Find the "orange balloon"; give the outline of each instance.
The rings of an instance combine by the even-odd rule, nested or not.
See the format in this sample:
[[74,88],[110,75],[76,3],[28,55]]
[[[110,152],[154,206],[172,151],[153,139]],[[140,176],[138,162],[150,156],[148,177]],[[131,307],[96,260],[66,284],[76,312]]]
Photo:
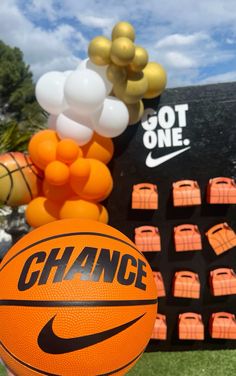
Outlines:
[[38,162],[36,163],[40,164],[42,169],[45,169],[47,165],[51,162],[56,160],[56,149],[57,145],[56,142],[55,142],[51,140],[45,140],[38,144],[37,149]]
[[70,171],[68,166],[64,163],[59,161],[54,161],[50,163],[49,163],[45,170],[45,178],[49,184],[55,185],[58,186],[66,184],[69,180]]
[[70,139],[63,139],[58,143],[56,153],[57,157],[57,161],[58,160],[67,164],[70,164],[74,162],[78,157],[82,157],[83,154],[81,149],[74,140]]
[[108,224],[109,218],[108,212],[106,208],[103,205],[99,204],[98,204],[100,212],[99,216],[98,221],[104,223],[104,224]]
[[70,173],[71,179],[77,179],[84,178],[88,178],[91,170],[90,162],[86,159],[82,158],[78,158],[75,162],[71,164],[70,169]]
[[97,203],[100,202],[104,201],[110,194],[113,188],[113,181],[112,183],[108,188],[106,192],[105,191],[102,197],[102,195],[98,198],[100,199],[94,199],[93,201]]
[[53,130],[42,130],[44,131],[40,131],[33,136],[30,141],[28,146],[28,150],[31,158],[34,164],[43,170],[44,170],[47,165],[47,164],[56,159],[56,148],[59,141],[59,139],[55,131]]
[[30,226],[34,227],[38,227],[40,226],[56,220],[60,218],[59,217],[60,205],[56,203],[51,201],[44,197],[37,197],[30,202],[26,209],[26,220]]
[[112,139],[101,136],[96,133],[94,133],[93,137],[89,143],[88,143],[84,146],[82,146],[83,154],[84,152],[84,157],[89,158],[100,160],[102,162],[106,164],[111,160],[114,153],[114,145]]
[[98,205],[95,203],[80,199],[78,196],[75,196],[65,201],[61,208],[60,213],[60,219],[73,218],[90,219],[94,220],[98,220],[100,213]]
[[101,201],[105,199],[109,194],[112,188],[113,184],[112,178],[109,170],[105,164],[100,161],[93,159],[86,159],[89,161],[91,170],[88,179],[76,179],[76,181],[73,179],[70,180],[71,187],[82,199],[94,201]]
[[69,183],[68,183],[61,185],[56,186],[49,183],[48,183],[46,179],[44,179],[43,186],[43,193],[49,200],[59,202],[63,202],[74,194],[74,193]]

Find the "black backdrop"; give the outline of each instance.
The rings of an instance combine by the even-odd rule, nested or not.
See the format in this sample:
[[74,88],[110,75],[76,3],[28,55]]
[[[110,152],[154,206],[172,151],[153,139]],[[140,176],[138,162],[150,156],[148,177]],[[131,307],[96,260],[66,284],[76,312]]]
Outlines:
[[[107,206],[110,217],[110,224],[127,235],[130,239],[134,240],[134,228],[143,225],[155,225],[160,229],[162,252],[145,254],[153,270],[157,270],[162,273],[166,290],[167,296],[159,299],[159,312],[166,315],[168,328],[168,337],[166,341],[151,341],[148,348],[151,351],[236,348],[236,340],[214,340],[210,338],[208,327],[209,319],[213,312],[224,311],[236,314],[236,295],[219,297],[213,297],[210,292],[209,285],[209,271],[219,267],[229,267],[236,271],[236,248],[232,249],[219,256],[214,253],[206,238],[205,233],[211,226],[226,221],[236,232],[236,212],[235,205],[210,205],[206,203],[206,189],[209,178],[223,176],[235,178],[236,168],[236,83],[203,86],[172,89],[167,90],[159,99],[145,101],[145,108],[152,108],[156,113],[161,114],[159,121],[154,132],[158,131],[163,125],[167,127],[173,125],[171,129],[182,127],[183,140],[188,139],[182,146],[162,147],[157,146],[149,150],[144,146],[143,139],[145,131],[141,123],[130,127],[119,137],[115,139],[115,154],[111,165],[111,169],[114,181],[114,189],[107,202]],[[202,235],[203,251],[175,253],[173,239],[173,227],[184,223],[190,223],[197,224]],[[172,197],[172,182],[183,179],[190,179],[197,180],[201,189],[202,206],[173,208]],[[172,281],[174,274],[177,270],[191,270],[199,274],[201,285],[201,299],[193,299],[173,298],[172,293]],[[205,341],[182,341],[178,340],[177,326],[179,313],[187,311],[196,312],[202,314],[205,330]],[[159,195],[159,210],[131,210],[131,203],[132,185],[143,182],[157,184]],[[145,161],[150,151],[153,159],[189,147],[182,153],[153,168],[147,167]],[[181,116],[186,118],[186,124],[179,124],[176,105],[188,105],[188,110],[183,111]],[[175,112],[176,118],[173,124],[173,117]],[[155,120],[156,114],[150,119]]]

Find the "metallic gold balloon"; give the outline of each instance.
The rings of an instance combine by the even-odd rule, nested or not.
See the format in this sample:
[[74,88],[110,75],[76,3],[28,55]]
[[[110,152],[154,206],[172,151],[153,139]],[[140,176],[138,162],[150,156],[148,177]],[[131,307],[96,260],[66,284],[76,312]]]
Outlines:
[[110,55],[112,62],[119,66],[125,66],[132,62],[133,59],[135,55],[135,47],[133,43],[130,39],[123,37],[121,37],[116,39],[112,42],[111,51],[111,55]]
[[106,74],[107,74],[107,78],[114,84],[118,83],[119,82],[123,82],[126,80],[127,76],[127,72],[125,68],[123,67],[118,66],[114,64],[110,64],[107,69]]
[[121,22],[117,23],[114,27],[112,31],[112,40],[114,40],[121,37],[125,37],[133,41],[135,40],[135,31],[133,27],[130,23],[121,21],[123,22]]
[[144,98],[151,99],[149,98],[154,98],[160,95],[164,90],[166,86],[167,80],[166,72],[165,71],[163,67],[159,64],[154,62],[151,62],[147,64],[148,65],[144,68],[143,72],[148,82],[148,87],[147,91],[144,96]]
[[136,103],[132,104],[126,104],[126,105],[128,109],[129,115],[129,125],[131,125],[135,124],[142,118],[144,111],[144,106],[142,100],[141,100]]
[[140,46],[136,46],[135,51],[135,55],[133,60],[130,64],[129,66],[131,69],[132,70],[136,72],[142,71],[144,69],[148,62],[148,54],[146,50],[142,47]]
[[121,99],[122,100],[126,103],[128,104],[132,104],[137,102],[143,97],[146,92],[148,88],[148,82],[146,78],[142,72],[137,73],[133,72],[131,75],[129,71],[128,76],[128,80],[125,82],[119,82],[115,85],[113,86],[113,90],[117,98]]
[[110,62],[110,54],[112,42],[109,39],[102,36],[96,36],[90,43],[88,49],[88,55],[90,59],[94,64],[99,65],[108,65]]

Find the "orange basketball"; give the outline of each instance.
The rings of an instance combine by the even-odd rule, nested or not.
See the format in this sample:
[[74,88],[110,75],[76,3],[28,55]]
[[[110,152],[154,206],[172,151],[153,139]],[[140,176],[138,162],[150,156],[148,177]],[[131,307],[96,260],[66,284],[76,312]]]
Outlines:
[[12,207],[22,205],[28,204],[33,198],[37,197],[41,189],[43,174],[41,170],[40,170],[33,164],[31,159],[26,155],[20,152],[11,152],[0,155],[0,204],[4,204]]
[[157,306],[157,293],[151,269],[144,256],[126,236],[109,226],[99,222],[84,220],[68,219],[50,223],[34,230],[18,241],[6,255],[0,265],[0,320],[1,324],[0,339],[0,355],[14,374],[28,376],[43,375],[84,376],[107,375],[124,375],[141,356],[150,338],[154,324]]

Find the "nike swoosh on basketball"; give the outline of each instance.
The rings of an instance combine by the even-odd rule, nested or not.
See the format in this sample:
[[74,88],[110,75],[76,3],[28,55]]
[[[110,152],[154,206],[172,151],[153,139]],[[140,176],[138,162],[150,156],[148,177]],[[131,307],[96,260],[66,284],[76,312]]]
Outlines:
[[152,154],[150,151],[146,159],[146,163],[147,167],[156,167],[162,164],[170,159],[171,159],[180,154],[190,149],[191,148],[190,146],[185,148],[168,154],[157,158],[153,158],[152,155]]
[[55,334],[53,328],[53,323],[55,319],[56,315],[50,319],[40,332],[38,338],[38,344],[42,351],[46,353],[53,354],[63,354],[89,347],[105,340],[125,330],[136,323],[138,321],[146,314],[144,314],[126,323],[116,327],[101,332],[88,335],[71,338],[62,338]]

